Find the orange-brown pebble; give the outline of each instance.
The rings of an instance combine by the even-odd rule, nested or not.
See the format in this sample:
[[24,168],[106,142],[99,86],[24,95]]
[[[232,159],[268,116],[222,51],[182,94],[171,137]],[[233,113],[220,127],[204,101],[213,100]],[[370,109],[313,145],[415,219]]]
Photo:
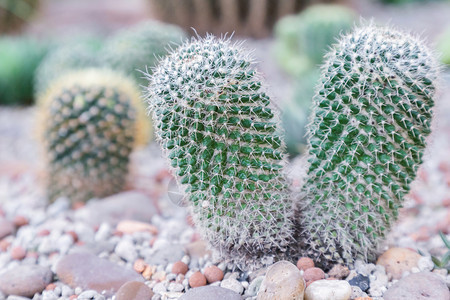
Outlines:
[[326,278],[326,280],[339,280],[337,278],[333,277],[330,277]]
[[310,268],[312,268],[316,265],[314,265],[314,261],[311,258],[305,257],[301,257],[297,262],[297,268],[304,271]]
[[76,201],[78,202],[74,202],[72,205],[72,209],[75,210],[79,209],[85,206],[85,203],[80,201]]
[[214,265],[207,267],[204,271],[204,275],[206,278],[208,283],[211,283],[222,280],[224,276],[224,274],[222,270],[216,266]]
[[178,261],[174,263],[172,267],[172,273],[177,274],[181,274],[185,275],[187,273],[188,269],[188,265],[181,261]]
[[311,282],[325,278],[325,274],[323,270],[319,268],[315,267],[311,268],[309,268],[304,271],[303,278],[304,278],[306,282]]
[[18,215],[14,218],[13,222],[16,227],[20,227],[23,226],[28,225],[29,221],[26,217],[19,215]]
[[51,283],[47,285],[45,289],[46,290],[54,290],[56,288],[56,284],[55,283]]
[[5,239],[1,239],[3,240],[0,240],[0,251],[4,252],[7,251],[7,250],[11,244],[11,242]]
[[147,265],[143,259],[137,259],[134,263],[133,267],[136,272],[141,273],[144,271]]
[[149,232],[154,235],[158,234],[158,228],[153,225],[148,223],[132,220],[122,220],[117,224],[116,229],[116,230],[121,232],[125,234],[132,234],[136,232]]
[[142,273],[142,275],[146,280],[150,280],[153,274],[156,270],[156,267],[154,266],[147,265]]
[[196,271],[198,272],[193,273],[189,279],[189,284],[192,288],[204,286],[207,284],[206,278],[200,271]]
[[71,230],[72,231],[67,231],[67,234],[71,236],[73,239],[73,240],[75,244],[78,240],[78,235],[75,231]]
[[41,230],[36,234],[39,236],[48,236],[50,233],[51,232],[47,229],[43,229]]
[[77,295],[71,295],[69,298],[69,300],[72,300],[77,299]]
[[26,255],[26,250],[20,246],[16,246],[11,249],[11,258],[17,260],[22,260]]

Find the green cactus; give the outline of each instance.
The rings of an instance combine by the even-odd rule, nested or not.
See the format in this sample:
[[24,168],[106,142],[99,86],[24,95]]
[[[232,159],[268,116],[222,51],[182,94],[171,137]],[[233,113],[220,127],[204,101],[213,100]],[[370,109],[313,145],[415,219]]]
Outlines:
[[184,189],[197,227],[202,235],[225,260],[229,260],[244,269],[251,269],[270,262],[274,258],[282,257],[291,238],[292,228],[291,222],[293,211],[287,184],[283,170],[285,163],[285,148],[277,114],[262,86],[260,74],[253,67],[251,57],[237,44],[232,44],[229,39],[219,39],[209,36],[183,45],[164,59],[153,75],[149,75],[148,100],[155,124],[157,137],[170,162],[177,179]]
[[439,67],[432,54],[417,38],[396,30],[367,25],[342,38],[340,42],[331,49],[322,68],[322,78],[315,97],[313,109],[314,117],[309,127],[309,170],[302,192],[298,219],[301,224],[301,235],[308,248],[305,255],[312,255],[322,266],[330,266],[333,262],[350,263],[359,258],[371,260],[375,258],[377,247],[395,221],[404,196],[408,191],[421,163],[427,137],[431,130],[430,126]]
[[441,55],[441,59],[442,63],[449,65],[450,65],[450,27],[438,38],[437,48]]
[[34,100],[33,95],[33,76],[36,69],[47,51],[47,47],[41,43],[31,38],[15,37],[2,37],[0,40],[0,104],[16,105],[19,104],[32,104]]
[[184,31],[179,27],[154,21],[146,21],[128,29],[123,30],[106,40],[100,55],[103,60],[105,65],[115,70],[121,71],[125,74],[135,79],[138,84],[143,85],[147,82],[140,71],[150,70],[155,66],[158,61],[159,57],[166,55],[170,47],[174,47],[177,44],[181,43],[186,36]]
[[122,190],[124,186],[128,169],[129,156],[136,142],[137,130],[142,127],[138,123],[146,123],[144,110],[139,107],[142,103],[140,99],[140,94],[133,81],[107,70],[97,69],[87,69],[68,73],[60,79],[54,82],[44,95],[39,100],[39,130],[47,156],[48,164],[48,194],[51,201],[61,196],[67,196],[73,201],[86,201],[94,197],[102,197],[113,194]]
[[288,16],[280,20],[276,25],[274,30],[276,39],[275,48],[275,55],[281,67],[288,73],[295,76],[300,76],[322,63],[324,55],[330,46],[334,43],[341,33],[349,32],[355,21],[355,13],[350,9],[341,5],[321,4],[323,5],[314,5],[308,8],[296,16]]

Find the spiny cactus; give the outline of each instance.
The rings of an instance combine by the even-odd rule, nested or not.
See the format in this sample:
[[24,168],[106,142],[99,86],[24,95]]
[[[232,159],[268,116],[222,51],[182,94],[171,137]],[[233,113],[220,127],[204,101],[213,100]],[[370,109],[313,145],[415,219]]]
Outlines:
[[323,5],[314,5],[297,15],[293,16],[288,16],[282,19],[276,24],[275,29],[276,42],[275,47],[275,54],[280,65],[286,72],[295,76],[302,75],[322,63],[324,55],[328,49],[335,41],[340,34],[349,31],[355,22],[355,13],[350,9],[341,5],[321,4]]
[[251,57],[237,44],[232,44],[229,39],[217,39],[211,36],[184,44],[164,59],[154,71],[153,76],[149,75],[148,100],[155,124],[157,137],[173,168],[173,172],[186,193],[196,226],[206,240],[221,253],[222,258],[230,260],[242,268],[246,269],[269,263],[275,257],[282,257],[291,238],[292,225],[290,220],[293,212],[286,180],[282,170],[285,164],[285,148],[277,114],[262,86],[260,74],[254,69]]
[[155,66],[159,58],[167,54],[169,47],[173,47],[182,41],[186,36],[184,31],[179,27],[154,21],[146,21],[131,28],[122,30],[107,40],[100,55],[104,61],[104,65],[116,70],[121,71],[125,74],[135,79],[138,84],[145,85],[147,82],[140,71],[145,71],[146,67],[150,70]]
[[346,36],[330,51],[323,66],[321,82],[314,100],[314,117],[309,127],[309,169],[302,194],[300,216],[302,235],[308,248],[307,254],[312,255],[323,265],[339,262],[351,263],[356,258],[373,259],[380,241],[395,221],[404,196],[408,191],[421,163],[427,137],[430,133],[430,123],[439,68],[432,54],[418,39],[404,32],[372,25],[367,25]]
[[39,100],[40,122],[40,135],[43,140],[48,162],[48,187],[49,199],[53,200],[61,196],[67,196],[73,201],[85,201],[95,197],[103,197],[120,191],[124,186],[128,168],[129,156],[136,142],[137,128],[144,128],[139,123],[146,123],[144,110],[140,108],[141,104],[139,91],[131,80],[107,70],[95,69],[87,69],[69,73],[53,84],[49,90]]

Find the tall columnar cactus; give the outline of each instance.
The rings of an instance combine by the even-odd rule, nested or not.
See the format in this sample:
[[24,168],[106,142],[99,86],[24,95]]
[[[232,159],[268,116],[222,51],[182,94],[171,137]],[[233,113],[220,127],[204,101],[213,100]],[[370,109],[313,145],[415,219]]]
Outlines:
[[135,85],[131,80],[106,70],[96,69],[87,69],[70,73],[53,83],[51,87],[39,100],[39,111],[40,135],[43,140],[48,162],[48,187],[49,199],[53,200],[61,196],[67,196],[73,201],[85,201],[95,197],[103,197],[120,191],[124,186],[128,169],[129,157],[137,138],[137,128],[144,128],[139,123],[146,123],[144,111],[141,107],[140,94]]
[[155,124],[157,137],[173,168],[173,172],[185,191],[197,227],[205,239],[217,249],[224,259],[229,259],[243,268],[252,268],[269,262],[273,257],[282,257],[291,238],[292,228],[291,220],[293,211],[285,177],[282,171],[285,164],[285,148],[281,135],[278,115],[263,88],[260,76],[253,66],[252,59],[238,44],[233,44],[227,39],[219,39],[209,36],[204,39],[193,40],[181,46],[164,59],[154,72],[153,76],[149,75],[148,100]]
[[308,254],[312,254],[323,265],[339,262],[351,262],[356,258],[373,259],[380,241],[395,221],[404,196],[408,191],[421,163],[427,137],[430,133],[430,125],[437,78],[439,70],[432,54],[418,39],[400,31],[368,25],[357,29],[335,45],[327,56],[322,71],[321,83],[314,101],[314,117],[309,127],[309,169],[303,190],[299,221],[302,226],[302,235],[308,248]]

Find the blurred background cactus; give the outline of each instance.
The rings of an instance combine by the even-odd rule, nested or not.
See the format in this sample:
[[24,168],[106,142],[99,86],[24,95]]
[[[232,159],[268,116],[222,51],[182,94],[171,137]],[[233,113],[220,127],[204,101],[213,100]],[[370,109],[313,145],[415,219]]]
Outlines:
[[448,27],[439,37],[437,43],[437,50],[438,50],[441,57],[442,64],[443,63],[447,65],[450,65],[450,27]]

